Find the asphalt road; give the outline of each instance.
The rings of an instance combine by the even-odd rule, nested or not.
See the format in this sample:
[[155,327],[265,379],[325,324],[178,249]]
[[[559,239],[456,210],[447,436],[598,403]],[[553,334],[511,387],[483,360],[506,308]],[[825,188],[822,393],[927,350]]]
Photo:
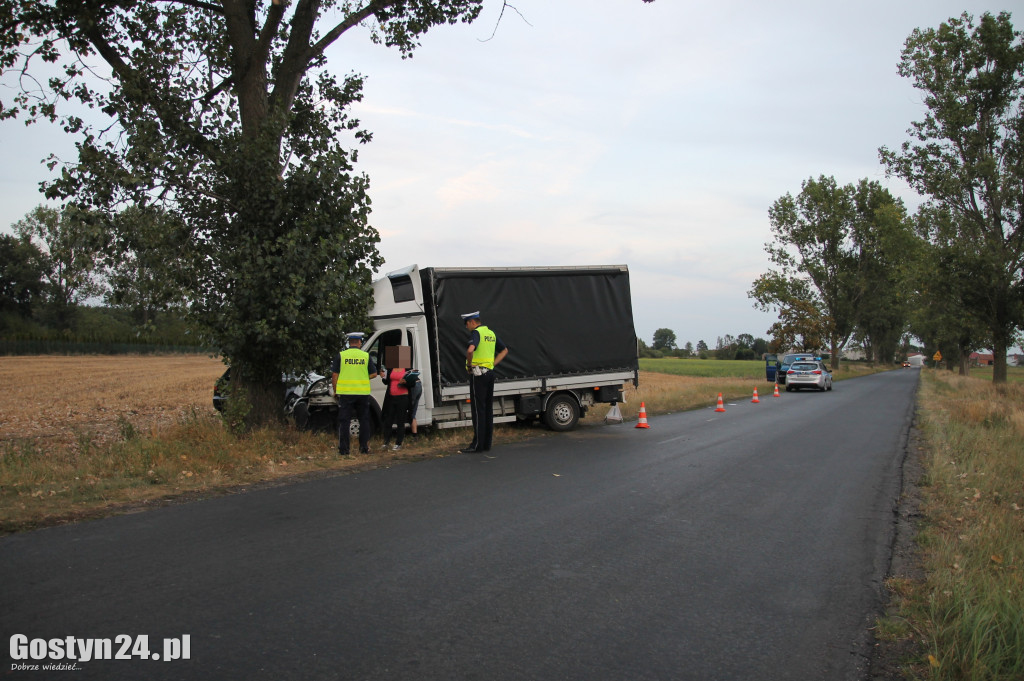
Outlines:
[[29,679],[290,679],[459,681],[861,679],[890,553],[902,464],[919,372],[903,370],[838,383],[832,393],[803,392],[726,405],[726,414],[705,410],[650,418],[649,431],[627,425],[592,427],[497,448],[488,455],[462,455],[240,494],[0,539],[0,632],[10,657],[9,642],[36,639],[111,639],[115,654],[124,635],[162,657],[177,651],[163,639],[187,640],[188,660],[58,660],[77,671],[22,671],[12,667],[55,660],[6,660],[0,674]]

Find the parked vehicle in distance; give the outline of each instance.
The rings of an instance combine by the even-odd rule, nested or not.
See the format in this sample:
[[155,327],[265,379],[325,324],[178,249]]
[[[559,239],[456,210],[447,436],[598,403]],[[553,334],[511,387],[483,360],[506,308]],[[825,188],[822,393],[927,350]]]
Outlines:
[[795,360],[786,373],[786,392],[806,388],[814,388],[820,391],[832,390],[833,377],[822,360]]
[[819,359],[812,353],[796,353],[794,354],[787,354],[782,357],[781,361],[777,361],[777,367],[775,379],[781,385],[787,385],[788,372],[794,362],[804,360],[816,361]]

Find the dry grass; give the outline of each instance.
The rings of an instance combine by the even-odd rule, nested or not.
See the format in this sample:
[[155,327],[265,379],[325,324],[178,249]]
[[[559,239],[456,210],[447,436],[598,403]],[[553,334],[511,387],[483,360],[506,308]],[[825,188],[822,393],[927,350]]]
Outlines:
[[903,619],[911,623],[907,635],[914,635],[926,651],[914,671],[919,678],[958,680],[1024,679],[1024,479],[1024,382],[997,386],[982,378],[963,378],[944,371],[926,370],[920,395],[921,423],[927,442],[923,488],[923,526],[918,536],[926,579],[898,592]]

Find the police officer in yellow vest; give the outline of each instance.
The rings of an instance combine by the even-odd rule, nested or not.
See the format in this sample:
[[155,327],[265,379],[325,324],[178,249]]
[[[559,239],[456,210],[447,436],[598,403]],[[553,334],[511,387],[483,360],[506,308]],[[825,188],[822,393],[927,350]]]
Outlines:
[[353,415],[359,419],[359,445],[361,453],[369,453],[369,440],[371,435],[370,406],[370,377],[378,373],[376,366],[367,353],[361,349],[364,334],[359,332],[347,333],[349,347],[334,357],[332,364],[332,380],[338,405],[339,455],[345,456],[349,454],[350,425]]
[[472,419],[474,432],[473,441],[468,447],[462,449],[459,453],[473,453],[489,451],[492,445],[493,423],[493,396],[495,380],[494,369],[508,355],[508,349],[490,328],[484,325],[480,318],[480,311],[460,315],[466,327],[471,333],[466,354],[466,367],[469,374]]

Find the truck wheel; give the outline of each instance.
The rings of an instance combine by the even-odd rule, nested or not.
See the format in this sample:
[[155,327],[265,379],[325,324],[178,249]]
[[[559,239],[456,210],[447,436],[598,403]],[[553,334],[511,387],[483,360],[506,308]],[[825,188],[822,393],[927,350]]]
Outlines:
[[579,406],[575,399],[569,395],[562,394],[554,397],[548,402],[544,415],[545,422],[550,429],[557,431],[567,431],[575,428],[579,420]]

